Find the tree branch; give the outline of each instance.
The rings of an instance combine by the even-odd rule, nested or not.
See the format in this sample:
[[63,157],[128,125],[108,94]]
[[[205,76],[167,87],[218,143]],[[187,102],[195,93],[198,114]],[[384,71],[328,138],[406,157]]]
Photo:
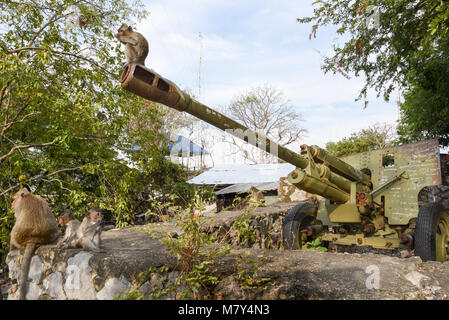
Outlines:
[[14,124],[24,122],[26,119],[27,118],[34,115],[41,114],[41,112],[33,112],[31,113],[26,115],[20,120],[14,121],[1,125],[0,126],[1,127],[7,127],[7,129],[11,127]]
[[15,153],[15,151],[23,149],[27,149],[33,147],[38,147],[55,145],[55,143],[53,142],[49,142],[47,143],[43,143],[24,145],[19,145],[12,147],[10,151],[6,154],[0,157],[0,162],[1,162],[8,157]]
[[60,55],[64,55],[71,56],[76,58],[90,63],[100,69],[104,72],[116,78],[119,77],[100,65],[95,61],[92,59],[72,53],[69,52],[59,51],[54,50],[40,47],[36,47],[26,46],[28,47],[24,47],[12,50],[9,50],[8,53],[19,53],[23,51],[45,51]]
[[[57,170],[49,174],[43,175],[38,175],[28,179],[13,186],[7,189],[2,191],[0,194],[0,196],[3,196],[9,192],[17,188],[25,182],[28,182],[41,180],[53,176],[62,172],[79,170],[80,169],[84,167],[85,166],[81,166],[79,167],[69,168],[65,168]],[[58,179],[52,179],[55,180],[60,180]]]

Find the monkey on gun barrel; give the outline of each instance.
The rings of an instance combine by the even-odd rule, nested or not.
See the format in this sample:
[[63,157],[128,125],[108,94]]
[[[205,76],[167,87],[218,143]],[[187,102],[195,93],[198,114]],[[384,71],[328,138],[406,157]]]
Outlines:
[[143,65],[145,64],[145,60],[148,54],[149,50],[149,46],[147,41],[143,35],[138,32],[133,31],[132,27],[126,24],[122,24],[115,36],[121,43],[125,44],[125,56],[127,63],[134,62]]
[[59,219],[59,223],[67,227],[64,237],[58,241],[58,248],[83,248],[84,250],[88,250],[96,252],[105,252],[101,248],[101,237],[103,218],[103,216],[98,208],[92,208],[87,212],[85,217],[81,223],[76,219],[75,219],[71,213],[66,213]]

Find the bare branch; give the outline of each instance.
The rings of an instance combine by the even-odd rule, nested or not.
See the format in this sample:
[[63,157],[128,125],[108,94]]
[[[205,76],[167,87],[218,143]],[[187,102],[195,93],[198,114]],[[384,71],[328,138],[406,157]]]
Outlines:
[[0,162],[1,162],[8,157],[15,153],[17,150],[26,149],[33,147],[39,147],[55,145],[57,143],[53,142],[49,142],[47,143],[43,143],[24,145],[19,145],[12,147],[10,151],[6,154],[0,157]]
[[[246,93],[234,98],[228,109],[230,116],[235,120],[240,122],[250,129],[259,134],[262,134],[274,142],[281,145],[287,145],[299,140],[302,134],[306,132],[299,124],[302,120],[301,115],[295,112],[290,104],[289,99],[284,96],[282,92],[267,84],[255,88]],[[265,151],[259,151],[260,162],[264,162],[272,158],[265,154]],[[248,158],[247,153],[244,158]]]

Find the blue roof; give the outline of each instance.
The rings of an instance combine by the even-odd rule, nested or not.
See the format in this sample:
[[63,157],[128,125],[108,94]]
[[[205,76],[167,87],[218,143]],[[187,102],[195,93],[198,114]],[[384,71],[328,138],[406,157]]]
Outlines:
[[177,140],[174,144],[174,142],[170,142],[169,146],[169,150],[172,152],[182,153],[183,154],[190,153],[190,155],[201,155],[210,154],[205,149],[186,138],[186,137],[182,136],[178,136]]
[[[183,136],[178,136],[176,141],[175,143],[171,141],[170,140],[169,146],[169,150],[175,152],[179,153],[186,154],[190,152],[190,156],[197,155],[204,155],[209,154],[209,152],[200,146],[196,144],[192,141]],[[141,149],[141,147],[136,145],[135,145],[125,151],[137,151]]]

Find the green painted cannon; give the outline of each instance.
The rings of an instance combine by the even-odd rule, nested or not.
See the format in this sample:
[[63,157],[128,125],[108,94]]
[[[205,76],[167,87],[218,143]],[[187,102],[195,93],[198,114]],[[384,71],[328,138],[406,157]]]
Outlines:
[[418,207],[418,194],[425,187],[441,184],[441,177],[439,145],[437,140],[431,140],[353,155],[339,158],[316,146],[303,145],[299,154],[292,151],[249,129],[237,122],[219,113],[195,100],[172,83],[152,70],[136,63],[126,65],[120,80],[123,88],[144,98],[190,114],[255,146],[297,167],[288,177],[290,183],[310,194],[311,201],[299,203],[289,211],[284,220],[283,233],[284,247],[290,249],[305,249],[311,241],[318,239],[325,245],[345,245],[368,246],[385,249],[405,248],[412,249],[424,260],[446,261],[449,256],[449,212],[439,203],[430,202]]

